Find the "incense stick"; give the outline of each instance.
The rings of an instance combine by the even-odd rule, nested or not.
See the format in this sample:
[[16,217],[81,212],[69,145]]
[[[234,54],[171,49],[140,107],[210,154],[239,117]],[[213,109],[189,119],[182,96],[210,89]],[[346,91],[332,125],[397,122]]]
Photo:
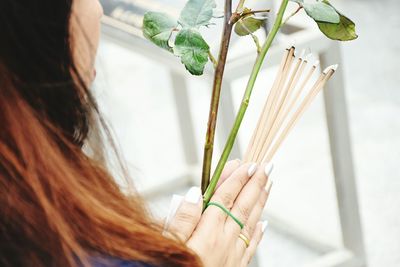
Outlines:
[[287,79],[288,74],[291,68],[294,57],[294,52],[295,50],[293,46],[289,51],[289,55],[288,56],[284,67],[282,71],[278,76],[279,78],[277,84],[277,86],[273,88],[270,93],[271,99],[270,105],[266,110],[267,113],[265,121],[262,121],[261,126],[261,132],[256,144],[254,153],[252,153],[251,161],[256,162],[261,149],[262,145],[265,141],[266,136],[268,133],[268,129],[270,129],[273,122],[273,114],[275,114],[277,107],[277,103],[282,90],[282,87],[285,83]]
[[295,114],[289,122],[285,129],[284,129],[282,134],[280,135],[278,139],[274,144],[274,145],[268,153],[263,160],[263,162],[269,162],[272,158],[284,140],[297,122],[305,111],[306,109],[311,103],[315,98],[331,76],[333,75],[334,71],[332,70],[327,74],[323,73],[322,75],[321,73],[322,78],[320,82],[319,80],[314,86],[313,90],[309,93],[300,106],[296,111]]
[[294,88],[295,88],[307,62],[300,57],[296,65],[293,70],[291,77],[287,83],[286,88],[283,92],[283,96],[279,104],[278,109],[274,116],[272,127],[268,132],[263,146],[261,150],[260,154],[257,155],[257,161],[255,162],[260,162],[267,148],[270,141],[275,135],[281,124],[282,112],[286,106],[286,104],[290,98],[292,94]]
[[257,124],[256,129],[253,133],[251,140],[244,157],[244,162],[248,162],[251,158],[249,158],[254,152],[255,148],[256,148],[261,134],[260,129],[265,126],[263,126],[264,121],[265,122],[267,114],[267,110],[269,110],[269,106],[271,105],[272,99],[272,93],[278,85],[280,78],[280,76],[282,73],[289,56],[290,52],[290,49],[286,49],[284,56],[282,58],[278,71],[277,76],[275,80],[269,95],[265,103],[260,117]]
[[[246,151],[244,161],[249,162],[265,163],[270,161],[295,125],[315,98],[335,72],[337,65],[330,66],[324,70],[312,86],[309,86],[309,82],[319,63],[318,61],[312,65],[308,72],[305,72],[308,66],[308,59],[311,54],[304,57],[303,52],[296,62],[294,54],[296,48],[292,47],[286,50],[279,67],[275,80],[264,105],[261,114]],[[305,94],[302,98],[303,92]]]
[[284,113],[286,109],[287,104],[293,92],[294,88],[295,88],[302,73],[307,63],[306,61],[301,60],[301,66],[300,70],[296,74],[296,76],[287,91],[287,95],[282,103],[274,121],[274,123],[268,134],[260,153],[259,157],[257,158],[257,162],[260,163],[266,152],[270,146],[270,144],[275,137],[282,125],[285,120]]
[[[279,118],[273,130],[272,129],[272,134],[267,140],[265,146],[262,151],[262,155],[266,155],[265,154],[271,145],[272,140],[273,140],[283,124],[286,120],[291,111],[293,111],[294,107],[302,93],[303,92],[306,85],[309,81],[311,77],[317,66],[316,62],[310,70],[300,87],[296,92],[294,96],[291,100],[289,104],[289,100],[284,107],[283,107],[279,116]],[[305,61],[303,66],[307,66]]]

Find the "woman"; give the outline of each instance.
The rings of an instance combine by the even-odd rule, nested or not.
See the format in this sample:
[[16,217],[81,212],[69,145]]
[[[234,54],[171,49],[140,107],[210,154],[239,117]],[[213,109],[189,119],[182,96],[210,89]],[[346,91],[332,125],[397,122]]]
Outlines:
[[264,188],[271,168],[252,164],[241,164],[237,161],[229,162],[223,173],[222,181],[211,201],[222,204],[246,226],[242,228],[220,208],[210,205],[202,215],[201,193],[198,188],[191,188],[162,234],[162,226],[149,215],[140,197],[135,194],[124,195],[111,177],[104,164],[82,152],[89,133],[108,133],[88,88],[95,77],[94,62],[99,39],[100,21],[102,10],[98,0],[1,0],[0,5],[0,237],[0,266],[219,266],[246,266],[253,255],[265,227],[259,220],[268,195]]

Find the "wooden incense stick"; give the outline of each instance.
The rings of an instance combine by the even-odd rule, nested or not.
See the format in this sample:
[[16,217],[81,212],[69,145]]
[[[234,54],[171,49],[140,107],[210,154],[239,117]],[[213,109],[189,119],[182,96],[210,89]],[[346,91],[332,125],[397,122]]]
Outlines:
[[270,129],[273,122],[273,114],[275,114],[277,107],[277,103],[282,90],[283,86],[286,82],[288,74],[292,66],[294,54],[294,47],[292,47],[289,52],[289,55],[285,64],[285,66],[281,74],[280,73],[280,78],[277,86],[273,92],[272,90],[270,94],[271,96],[271,105],[266,109],[267,115],[265,121],[262,121],[260,129],[261,129],[260,137],[256,142],[255,150],[252,154],[251,161],[255,163],[262,147],[262,145],[265,141],[266,136],[268,132],[268,129]]
[[246,162],[250,160],[249,155],[253,154],[258,142],[261,133],[260,130],[263,126],[263,122],[264,123],[266,119],[267,111],[272,103],[272,96],[274,91],[278,85],[280,78],[284,68],[289,56],[290,50],[291,49],[286,49],[286,51],[282,59],[280,66],[278,70],[276,79],[275,80],[271,90],[264,105],[262,112],[257,124],[256,130],[254,132],[247,150],[244,159],[245,163]]
[[291,74],[285,87],[282,91],[282,96],[279,100],[278,107],[273,115],[272,122],[270,128],[266,130],[266,134],[264,139],[263,144],[257,155],[255,155],[255,162],[260,162],[264,156],[265,150],[268,145],[269,140],[274,136],[276,130],[276,126],[278,125],[277,121],[279,116],[282,112],[282,108],[290,95],[291,95],[291,92],[296,85],[299,77],[299,71],[304,62],[302,58],[299,58],[297,63],[294,67]]
[[303,92],[306,85],[309,81],[312,75],[316,68],[316,64],[313,65],[313,66],[299,88],[296,92],[294,96],[289,103],[289,100],[287,104],[282,109],[278,119],[277,120],[275,124],[273,129],[271,130],[271,134],[267,139],[264,147],[261,154],[264,156],[267,151],[270,147],[273,140],[276,136],[281,128],[283,124],[286,120],[291,111],[293,111],[296,103],[297,103],[302,92]]
[[275,80],[264,105],[259,119],[250,141],[244,157],[244,162],[250,162],[265,163],[270,161],[300,118],[327,82],[335,72],[337,65],[326,68],[313,85],[309,85],[312,76],[320,62],[313,63],[309,71],[305,72],[307,68],[309,55],[305,57],[303,52],[296,62],[294,54],[296,48],[292,47],[286,50],[279,67]]
[[266,115],[265,120],[262,121],[260,127],[261,132],[260,133],[259,138],[256,139],[256,144],[254,153],[252,153],[252,156],[251,161],[255,161],[254,157],[258,152],[258,148],[262,145],[263,139],[265,135],[265,129],[268,129],[270,122],[271,121],[270,116],[274,111],[275,107],[276,99],[280,92],[282,84],[286,79],[287,74],[293,60],[294,51],[294,47],[289,48],[289,54],[287,58],[281,73],[279,75],[279,79],[277,79],[277,81],[276,85],[270,93],[270,100],[266,108],[265,112]]
[[290,50],[291,49],[287,49],[285,52],[284,56],[283,56],[278,70],[277,77],[275,80],[269,95],[266,101],[262,111],[262,115],[259,119],[257,124],[256,129],[253,133],[252,137],[244,157],[244,162],[248,162],[250,159],[250,155],[252,155],[257,145],[258,139],[259,139],[261,134],[260,130],[263,126],[262,124],[266,121],[267,111],[272,101],[271,92],[276,89],[273,89],[278,86],[279,80],[289,56]]
[[306,109],[312,102],[324,86],[334,73],[338,65],[335,65],[326,70],[322,75],[322,79],[318,81],[310,92],[303,101],[299,108],[296,111],[294,115],[285,128],[282,133],[274,144],[274,145],[265,157],[262,162],[270,162],[272,158],[275,154],[278,149],[291,130],[300,118],[303,113],[304,113]]

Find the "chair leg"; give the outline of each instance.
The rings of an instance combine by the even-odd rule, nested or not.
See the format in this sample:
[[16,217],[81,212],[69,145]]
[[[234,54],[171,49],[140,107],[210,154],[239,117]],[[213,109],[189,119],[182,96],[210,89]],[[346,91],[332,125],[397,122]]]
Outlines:
[[[342,236],[345,248],[351,251],[360,263],[360,266],[366,266],[365,254],[358,203],[356,182],[353,167],[353,163],[346,102],[344,87],[343,74],[342,70],[338,69],[337,73],[327,85],[324,91],[326,117],[329,134],[330,145],[336,189],[340,220],[342,231]],[[324,66],[334,63],[341,63],[340,45],[334,43],[331,48],[324,53],[320,54],[321,65]]]
[[199,162],[198,157],[198,151],[196,145],[196,141],[193,122],[189,105],[189,99],[188,90],[185,78],[180,74],[172,70],[171,69],[170,74],[172,85],[172,89],[174,97],[176,103],[177,113],[182,141],[184,153],[187,165],[194,165]]
[[[219,118],[219,122],[217,127],[219,142],[220,140],[221,151],[223,150],[233,125],[236,115],[233,101],[232,90],[230,82],[224,79],[224,84],[221,93],[219,112],[220,117]],[[238,158],[242,157],[240,149],[239,140],[236,140],[231,152],[230,159]]]

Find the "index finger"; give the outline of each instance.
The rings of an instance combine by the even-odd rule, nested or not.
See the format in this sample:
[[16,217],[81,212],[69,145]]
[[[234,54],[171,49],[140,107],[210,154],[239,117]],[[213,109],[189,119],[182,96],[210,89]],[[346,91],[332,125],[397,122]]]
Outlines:
[[[211,202],[216,202],[222,205],[229,210],[231,209],[233,205],[235,200],[244,186],[245,186],[250,178],[255,172],[257,168],[257,163],[247,163],[242,165],[233,172],[229,178],[222,184],[220,186],[216,191],[214,195],[211,200]],[[205,217],[210,216],[215,223],[209,225],[215,225],[219,223],[224,225],[227,215],[224,211],[221,210],[217,207],[211,206],[206,209],[203,215]]]
[[[265,188],[268,178],[273,168],[273,163],[268,163],[255,174],[253,179],[244,187],[237,198],[231,211],[243,224],[247,224],[247,221],[252,213],[255,207],[256,209],[256,204]],[[235,233],[239,234],[240,229],[236,226],[234,222],[228,221],[226,226],[229,232]],[[247,237],[251,238],[251,233],[246,233]],[[242,230],[248,230],[248,227]],[[251,224],[249,228],[252,228]]]
[[241,161],[239,159],[235,159],[237,160],[228,161],[225,166],[223,170],[219,180],[216,188],[217,188],[226,181],[237,168],[241,165]]

